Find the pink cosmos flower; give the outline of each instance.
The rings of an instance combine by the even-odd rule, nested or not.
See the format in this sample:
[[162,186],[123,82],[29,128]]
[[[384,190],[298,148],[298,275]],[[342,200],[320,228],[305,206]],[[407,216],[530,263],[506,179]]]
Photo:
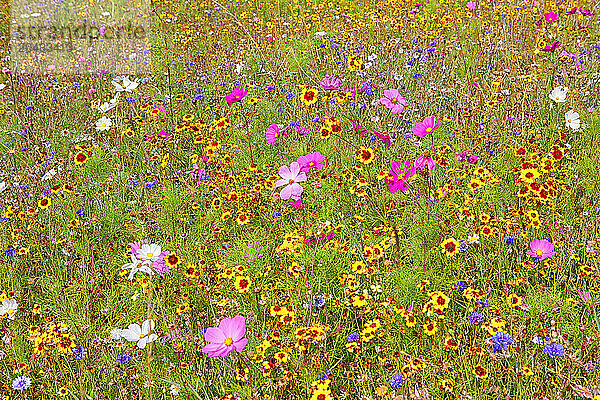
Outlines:
[[311,169],[321,170],[324,166],[323,162],[325,158],[325,156],[319,152],[313,152],[315,153],[310,153],[304,156],[298,157],[297,162],[302,167],[301,172],[307,172]]
[[242,352],[248,342],[247,338],[243,338],[246,332],[246,326],[244,317],[240,315],[236,315],[233,319],[229,318],[224,318],[220,323],[218,327],[211,327],[207,328],[204,334],[204,340],[210,343],[203,347],[202,351],[210,357],[227,357],[234,349],[238,352]]
[[307,180],[305,172],[301,172],[301,165],[297,162],[292,162],[289,167],[284,165],[280,167],[278,172],[282,179],[275,182],[275,188],[282,186],[287,185],[280,193],[280,199],[287,200],[291,198],[294,200],[299,200],[303,191],[303,187],[297,182],[303,182]]
[[289,126],[285,128],[280,132],[280,128],[278,124],[273,124],[271,125],[270,125],[266,133],[266,139],[268,144],[274,144],[279,138],[283,139],[289,132],[291,128]]
[[426,167],[430,170],[434,169],[436,165],[436,162],[431,158],[429,153],[425,153],[427,154],[420,155],[416,160],[415,159],[414,166],[417,172],[422,169]]
[[418,137],[422,138],[436,130],[441,126],[441,121],[434,116],[426,117],[422,122],[416,124],[412,131]]
[[225,98],[228,104],[231,105],[241,100],[248,93],[248,89],[241,89],[236,87],[233,90],[230,94],[226,95]]
[[384,90],[384,96],[386,97],[380,99],[380,102],[390,109],[393,114],[401,113],[408,104],[407,100],[402,97],[396,89]]
[[391,142],[392,137],[389,134],[385,133],[379,133],[375,131],[373,131],[373,132],[377,138],[381,139],[386,148],[388,149],[391,147],[392,141]]
[[341,87],[341,80],[335,76],[331,75],[332,76],[326,76],[321,80],[320,85],[327,90],[339,90]]
[[476,3],[473,1],[469,1],[466,5],[469,10],[473,10],[476,6]]
[[273,144],[278,140],[279,136],[279,127],[277,124],[273,124],[268,127],[268,129],[266,133],[266,139],[268,144]]
[[353,129],[363,137],[368,137],[368,131],[362,127],[358,125],[353,121],[351,121],[351,122]]
[[552,24],[554,22],[558,19],[558,15],[556,13],[552,12],[548,12],[544,14],[544,17],[546,21],[548,24]]
[[554,250],[552,243],[545,239],[536,239],[531,242],[530,245],[531,250],[527,251],[527,254],[533,258],[540,261],[553,256],[557,253]]
[[200,169],[200,167],[196,164],[198,163],[193,163],[192,168],[191,170],[185,171],[184,170],[185,173],[190,175],[191,179],[194,180],[199,186],[202,182],[202,179],[207,175],[205,169]]
[[308,129],[303,127],[295,126],[295,128],[296,132],[300,135],[308,135],[310,133]]
[[385,177],[386,184],[389,190],[394,193],[399,190],[401,191],[405,191],[409,189],[408,185],[406,181],[410,178],[416,174],[416,169],[410,167],[410,160],[405,160],[404,162],[398,161],[393,162],[390,169],[389,174],[393,178]]

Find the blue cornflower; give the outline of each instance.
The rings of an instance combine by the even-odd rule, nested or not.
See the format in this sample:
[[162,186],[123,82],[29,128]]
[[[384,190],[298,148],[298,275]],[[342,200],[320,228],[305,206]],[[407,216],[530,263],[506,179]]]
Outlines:
[[376,135],[372,134],[374,135],[369,136],[369,140],[371,141],[375,141],[377,139]]
[[320,48],[324,48],[323,49],[327,47],[327,44],[326,43],[322,43],[320,46]]
[[402,374],[396,374],[392,376],[390,380],[390,386],[394,388],[401,387],[403,386],[404,382],[404,378]]
[[274,91],[275,89],[276,88],[272,85],[268,85],[267,88],[268,91]]
[[281,215],[282,215],[280,211],[276,211],[274,214],[274,217],[281,217]]
[[128,96],[125,100],[127,101],[125,102],[132,103],[136,101],[136,98],[133,96],[129,97]]
[[468,319],[470,324],[478,324],[482,323],[485,319],[484,315],[480,313],[476,312],[469,314]]
[[239,87],[241,83],[239,82],[241,81],[237,80],[233,82],[233,86],[235,87]]
[[459,281],[455,283],[454,288],[462,292],[467,287],[467,283],[463,281]]
[[348,337],[348,342],[350,343],[357,342],[360,338],[360,334],[357,332],[352,332]]
[[494,342],[493,351],[495,352],[499,352],[504,350],[508,348],[508,346],[513,344],[515,342],[514,341],[511,335],[505,332],[501,331],[497,333],[492,337],[492,341]]
[[88,350],[82,345],[81,345],[72,349],[73,355],[75,359],[84,359],[87,354]]
[[322,307],[326,304],[326,300],[324,298],[320,297],[313,299],[313,305],[318,308]]
[[323,369],[323,375],[320,379],[323,381],[326,381],[329,377],[331,373],[332,372],[328,369]]
[[564,353],[564,348],[561,344],[554,342],[549,344],[544,347],[544,351],[548,356],[552,358],[556,358],[560,356]]
[[459,239],[459,252],[463,252],[467,251],[468,247],[468,243],[464,240],[463,239]]
[[194,97],[195,100],[201,100],[203,99],[203,95],[198,93],[198,95],[197,93]]
[[415,79],[418,79],[422,77],[423,76],[419,73],[417,73],[413,75],[414,80]]
[[74,82],[73,84],[73,88],[79,88],[81,85],[81,83],[79,82]]
[[489,301],[485,300],[481,300],[476,302],[476,304],[478,304],[482,309],[482,310],[486,309],[489,305]]
[[516,242],[517,238],[514,236],[507,236],[505,241],[507,245],[510,245]]
[[50,195],[50,191],[48,189],[44,189],[41,193],[41,196],[44,197],[49,197]]
[[404,138],[407,139],[411,138],[412,137],[412,133],[408,132],[404,134]]
[[287,99],[291,99],[290,100],[295,98],[295,94],[292,92],[288,92],[286,95]]
[[4,251],[5,255],[8,257],[12,257],[15,253],[15,249],[11,247]]
[[80,216],[80,217],[84,215],[84,211],[82,210],[77,210],[76,213],[76,215]]
[[116,362],[119,363],[124,364],[130,361],[131,357],[129,354],[124,353],[122,354],[118,354],[115,358]]
[[30,378],[26,376],[17,376],[12,382],[12,386],[13,390],[23,391],[31,387],[32,382],[31,378]]
[[340,48],[340,45],[336,43],[332,43],[331,46],[331,48],[336,49],[336,50]]
[[319,122],[320,118],[319,116],[316,116],[312,118],[312,122],[316,122],[315,123]]

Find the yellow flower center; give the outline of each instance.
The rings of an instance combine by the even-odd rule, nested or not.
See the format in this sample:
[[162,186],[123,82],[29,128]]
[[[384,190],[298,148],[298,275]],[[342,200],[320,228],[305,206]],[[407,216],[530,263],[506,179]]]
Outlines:
[[289,182],[290,185],[294,184],[294,180],[292,179],[290,179]]
[[147,253],[147,257],[153,257],[153,253]]
[[395,98],[394,98],[390,101],[394,104],[398,103],[398,100]]
[[227,347],[228,346],[232,345],[233,341],[231,338],[227,338],[224,343]]
[[11,315],[15,313],[15,309],[9,309],[8,312],[9,315]]
[[424,130],[428,133],[430,133],[432,131],[432,127],[428,127]]
[[143,339],[145,335],[144,334],[140,334],[139,337],[141,339]]
[[543,251],[541,250],[537,250],[536,253],[536,255],[542,255],[543,253]]
[[309,166],[311,166],[311,167],[315,165],[314,162],[309,162]]

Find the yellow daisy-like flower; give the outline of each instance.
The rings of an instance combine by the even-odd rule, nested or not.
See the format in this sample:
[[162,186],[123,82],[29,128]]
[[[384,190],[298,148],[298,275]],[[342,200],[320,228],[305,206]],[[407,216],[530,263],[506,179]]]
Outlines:
[[359,150],[355,151],[355,158],[360,162],[364,164],[368,164],[372,162],[373,161],[375,157],[375,153],[373,149],[371,148],[365,148],[363,145]]
[[310,88],[306,88],[302,90],[301,96],[301,100],[306,106],[311,105],[317,102],[318,98],[318,92],[316,89]]
[[246,277],[241,276],[237,276],[235,280],[235,286],[237,291],[241,293],[244,293],[248,291],[251,285],[251,279]]
[[38,201],[38,207],[42,209],[44,209],[48,208],[51,204],[51,199],[47,197],[44,197]]
[[458,253],[459,249],[459,243],[453,238],[449,238],[442,242],[441,246],[445,252],[447,256],[447,257],[451,257]]

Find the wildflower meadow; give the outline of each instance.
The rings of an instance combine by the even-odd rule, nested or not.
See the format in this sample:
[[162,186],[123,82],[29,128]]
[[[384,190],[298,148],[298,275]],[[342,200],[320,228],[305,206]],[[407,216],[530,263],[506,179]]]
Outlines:
[[590,0],[356,0],[219,0],[3,1],[0,10],[0,399],[158,400],[163,399],[241,400],[562,399],[600,400],[600,217],[600,136],[600,3]]

